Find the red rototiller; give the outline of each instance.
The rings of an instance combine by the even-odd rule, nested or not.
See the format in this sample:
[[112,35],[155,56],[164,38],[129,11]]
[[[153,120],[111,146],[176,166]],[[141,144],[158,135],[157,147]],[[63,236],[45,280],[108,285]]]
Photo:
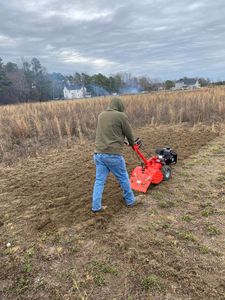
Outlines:
[[[131,187],[134,190],[145,193],[150,185],[151,184],[159,184],[162,180],[168,181],[171,177],[171,169],[169,165],[176,164],[177,160],[177,153],[169,147],[162,148],[156,150],[156,156],[151,157],[147,159],[143,153],[144,149],[143,148],[143,144],[141,139],[137,138],[133,147],[132,147],[138,156],[142,161],[141,166],[136,167],[132,172],[130,177],[130,181]],[[141,150],[142,147],[142,152]]]

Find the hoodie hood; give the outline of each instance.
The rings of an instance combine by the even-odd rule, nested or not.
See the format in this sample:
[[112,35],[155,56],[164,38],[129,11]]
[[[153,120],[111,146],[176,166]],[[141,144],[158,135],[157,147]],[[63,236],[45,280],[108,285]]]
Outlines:
[[124,106],[122,100],[119,98],[112,98],[112,99],[107,109],[108,110],[116,110],[120,112],[124,112]]

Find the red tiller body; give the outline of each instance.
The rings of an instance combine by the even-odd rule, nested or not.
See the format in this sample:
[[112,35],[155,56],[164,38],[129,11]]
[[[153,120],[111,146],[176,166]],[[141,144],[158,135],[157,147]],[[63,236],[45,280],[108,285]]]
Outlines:
[[136,143],[133,147],[133,149],[141,159],[142,160],[144,164],[141,166],[136,167],[132,172],[131,175],[130,180],[131,188],[138,191],[142,192],[146,192],[151,183],[156,184],[160,183],[164,178],[164,176],[161,170],[163,165],[163,164],[157,156],[152,157],[148,160],[140,150],[140,145]]

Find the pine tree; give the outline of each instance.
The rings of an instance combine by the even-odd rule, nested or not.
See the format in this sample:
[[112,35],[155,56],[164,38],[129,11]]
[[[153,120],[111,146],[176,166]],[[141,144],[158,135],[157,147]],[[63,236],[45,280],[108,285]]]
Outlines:
[[10,85],[10,81],[9,80],[7,77],[4,67],[2,59],[0,57],[0,93],[2,93],[5,87],[6,87]]

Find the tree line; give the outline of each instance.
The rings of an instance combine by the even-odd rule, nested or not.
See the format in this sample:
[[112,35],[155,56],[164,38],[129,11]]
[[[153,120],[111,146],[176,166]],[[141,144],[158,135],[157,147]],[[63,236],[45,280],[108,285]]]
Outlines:
[[29,62],[22,59],[22,66],[19,68],[17,64],[10,62],[4,63],[0,57],[0,102],[3,103],[30,102],[28,101],[43,101],[51,99],[52,95],[51,91],[52,85],[49,75],[38,59],[34,58]]
[[[72,75],[66,76],[60,73],[48,73],[46,69],[37,58],[33,58],[29,61],[22,58],[20,66],[12,62],[8,62],[4,64],[2,59],[0,57],[0,104],[16,103],[21,102],[45,101],[53,99],[63,99],[63,89],[65,85],[70,86],[85,86],[88,92],[93,96],[98,96],[114,94],[120,94],[155,91],[161,89],[170,89],[175,85],[175,81],[170,80],[162,81],[144,76],[135,77],[127,73],[119,73],[108,77],[100,73],[92,75],[77,72]],[[199,78],[200,82],[202,86],[208,85],[209,81],[203,78]]]

